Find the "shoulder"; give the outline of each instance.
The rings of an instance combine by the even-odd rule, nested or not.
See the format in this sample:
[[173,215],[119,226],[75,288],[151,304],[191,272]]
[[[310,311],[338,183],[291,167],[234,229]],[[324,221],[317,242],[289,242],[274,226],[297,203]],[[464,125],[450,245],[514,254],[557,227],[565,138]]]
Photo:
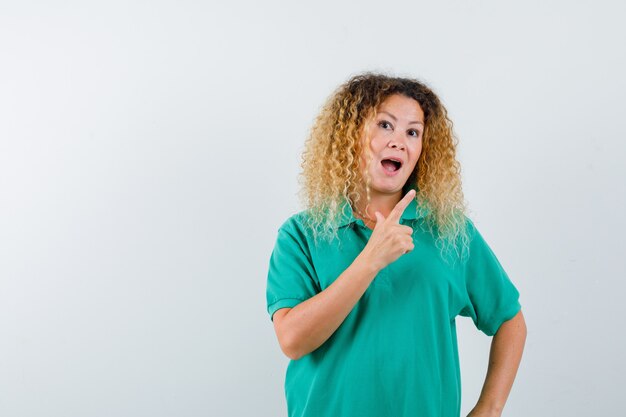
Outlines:
[[463,212],[461,215],[462,221],[461,228],[461,232],[465,234],[470,240],[478,233],[478,229],[474,220],[467,213]]
[[303,210],[290,215],[287,219],[283,221],[278,230],[279,237],[287,238],[290,241],[299,243],[302,246],[309,246],[309,242],[312,238],[307,222],[309,218],[308,210]]
[[302,210],[291,215],[280,225],[279,230],[285,230],[290,232],[303,231],[306,221],[308,217],[308,210]]
[[468,215],[464,214],[465,226],[467,232],[469,236],[473,236],[476,232],[477,228],[474,221]]
[[466,229],[469,247],[470,258],[481,258],[487,256],[495,256],[492,251],[491,247],[486,238],[480,230],[475,221],[467,217],[466,225]]

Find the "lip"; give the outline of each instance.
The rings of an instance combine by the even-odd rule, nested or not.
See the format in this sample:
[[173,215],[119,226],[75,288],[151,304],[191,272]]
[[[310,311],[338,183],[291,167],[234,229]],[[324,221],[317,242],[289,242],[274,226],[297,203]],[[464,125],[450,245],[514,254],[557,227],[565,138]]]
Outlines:
[[[391,156],[385,156],[380,159],[379,164],[380,167],[385,174],[390,177],[397,175],[404,167],[405,162],[404,162],[403,158],[393,155],[389,155]],[[386,159],[390,159],[395,160],[400,162],[401,164],[400,168],[395,171],[389,172],[391,171],[387,171],[384,167],[383,168],[382,161]]]
[[392,159],[401,162],[401,167],[404,166],[405,161],[404,160],[402,157],[395,155],[388,155],[390,156],[385,156],[380,159],[380,162],[385,159]]
[[[387,171],[382,164],[382,160],[380,161],[378,165],[385,175],[392,177],[396,175],[403,169],[404,165],[403,165],[398,169],[395,171]],[[387,158],[382,158],[385,159],[389,159]]]

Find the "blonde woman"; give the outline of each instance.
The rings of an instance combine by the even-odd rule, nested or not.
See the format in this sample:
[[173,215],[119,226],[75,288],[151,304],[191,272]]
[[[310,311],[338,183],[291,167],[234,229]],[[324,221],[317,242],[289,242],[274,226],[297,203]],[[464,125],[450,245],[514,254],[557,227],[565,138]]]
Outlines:
[[302,196],[307,208],[282,223],[269,262],[267,285],[267,307],[281,349],[290,359],[285,378],[285,392],[289,417],[342,417],[355,416],[456,417],[460,416],[461,384],[455,322],[456,315],[470,317],[478,329],[493,338],[485,383],[470,417],[500,416],[517,373],[526,337],[526,327],[519,301],[519,292],[478,230],[465,213],[459,165],[455,158],[457,143],[446,110],[432,90],[417,80],[367,72],[351,78],[332,94],[318,116],[307,139],[302,162]]

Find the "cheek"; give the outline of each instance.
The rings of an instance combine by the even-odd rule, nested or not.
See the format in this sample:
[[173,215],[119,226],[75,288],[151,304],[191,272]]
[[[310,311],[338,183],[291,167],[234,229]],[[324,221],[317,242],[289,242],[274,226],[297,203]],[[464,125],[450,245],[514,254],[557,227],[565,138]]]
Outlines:
[[422,141],[421,139],[411,147],[411,149],[413,152],[414,157],[417,159],[420,155],[422,152]]
[[364,148],[359,157],[359,169],[360,169],[362,173],[363,171],[367,165],[367,159],[366,161],[367,156],[366,155],[366,150],[365,152]]
[[379,152],[378,145],[376,138],[373,138],[368,144],[364,139],[362,142],[361,161],[364,167],[367,162],[367,158],[373,158],[375,154]]
[[364,171],[367,167],[368,169],[368,163],[370,164],[369,168],[370,170],[374,168],[374,161],[372,160],[368,160],[366,155],[362,155],[361,158],[361,170]]
[[411,160],[415,162],[415,164],[421,155],[422,148],[421,141],[420,142],[420,143],[415,145],[412,149],[412,151]]

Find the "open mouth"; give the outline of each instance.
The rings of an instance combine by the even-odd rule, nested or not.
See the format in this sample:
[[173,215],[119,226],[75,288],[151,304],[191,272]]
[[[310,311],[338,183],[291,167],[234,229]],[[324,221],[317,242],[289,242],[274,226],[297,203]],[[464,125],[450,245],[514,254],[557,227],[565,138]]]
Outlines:
[[382,159],[381,163],[384,169],[389,172],[393,172],[397,171],[401,168],[402,164],[401,162],[394,159]]

